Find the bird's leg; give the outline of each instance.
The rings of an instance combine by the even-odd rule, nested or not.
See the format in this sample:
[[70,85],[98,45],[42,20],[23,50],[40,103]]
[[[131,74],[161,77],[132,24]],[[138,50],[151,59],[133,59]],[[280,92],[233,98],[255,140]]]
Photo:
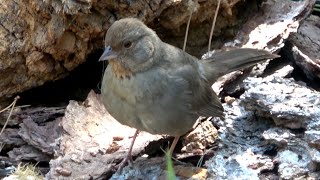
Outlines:
[[175,136],[174,140],[173,141],[171,146],[170,147],[170,154],[172,157],[173,152],[178,141],[180,137],[181,136]]
[[131,163],[133,162],[132,156],[131,152],[132,153],[133,146],[137,136],[139,134],[139,130],[136,130],[131,143],[129,148],[127,156],[123,159],[121,163],[119,164],[118,171],[121,172],[123,168],[128,162]]

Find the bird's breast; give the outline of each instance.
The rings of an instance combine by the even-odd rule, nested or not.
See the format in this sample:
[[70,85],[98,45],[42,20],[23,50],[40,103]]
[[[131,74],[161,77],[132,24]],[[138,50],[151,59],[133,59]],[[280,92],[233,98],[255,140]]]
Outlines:
[[[186,90],[187,86],[180,80],[169,76],[167,71],[163,71],[159,69],[151,69],[142,73],[137,73],[129,78],[117,78],[113,71],[113,67],[108,66],[104,76],[101,89],[103,102],[109,113],[122,124],[144,131],[154,134],[182,135],[192,128],[193,125],[197,118],[190,110],[189,102],[187,102],[188,94]],[[184,124],[182,128],[180,124]]]

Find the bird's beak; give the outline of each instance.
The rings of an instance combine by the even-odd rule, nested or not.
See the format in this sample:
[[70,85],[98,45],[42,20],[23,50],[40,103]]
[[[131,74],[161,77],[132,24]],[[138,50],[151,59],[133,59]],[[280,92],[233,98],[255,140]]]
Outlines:
[[118,53],[112,50],[111,46],[107,46],[105,50],[99,59],[99,61],[103,61],[112,59],[116,59],[118,57]]

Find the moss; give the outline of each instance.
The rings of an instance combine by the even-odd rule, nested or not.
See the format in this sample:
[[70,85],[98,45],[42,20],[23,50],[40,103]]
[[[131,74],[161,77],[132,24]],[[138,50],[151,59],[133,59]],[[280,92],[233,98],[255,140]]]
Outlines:
[[35,165],[28,164],[24,164],[20,163],[17,168],[16,171],[10,176],[14,176],[17,178],[15,179],[24,180],[31,180],[29,179],[38,180],[43,180],[44,178],[41,173],[35,166]]

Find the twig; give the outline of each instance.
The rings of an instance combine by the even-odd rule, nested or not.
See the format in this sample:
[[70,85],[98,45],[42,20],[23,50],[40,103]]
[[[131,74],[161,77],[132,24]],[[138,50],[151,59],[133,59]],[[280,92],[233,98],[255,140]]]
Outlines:
[[2,150],[5,145],[4,143],[0,143],[0,152],[2,152]]
[[220,4],[221,0],[218,0],[218,2],[214,17],[212,24],[212,26],[209,39],[208,50],[208,54],[210,51],[211,47],[211,43],[214,29],[218,13],[220,6]]
[[[179,160],[175,158],[171,155],[171,159],[172,159],[176,162],[182,164],[186,164],[184,162],[180,161]],[[166,152],[161,146],[160,149],[162,152],[166,154]]]
[[4,109],[0,111],[0,113],[6,110],[7,108],[8,110],[11,106],[11,109],[7,119],[1,130],[0,135],[1,136],[8,123],[11,116],[14,108],[17,101],[20,97],[18,96],[17,95],[14,99],[14,100],[9,106]]
[[1,113],[9,109],[14,103],[14,100],[10,105],[0,111],[0,113]]
[[184,41],[183,50],[184,52],[186,47],[188,37],[188,33],[191,20],[193,13],[195,10],[196,5],[195,5],[198,1],[197,0],[194,2],[194,6],[191,5],[192,7],[191,11],[189,8],[190,14],[187,25],[186,30]]
[[190,13],[190,14],[187,25],[186,30],[184,42],[183,49],[184,52],[185,50],[188,37],[188,33],[191,20],[194,9],[195,8],[193,8]]

